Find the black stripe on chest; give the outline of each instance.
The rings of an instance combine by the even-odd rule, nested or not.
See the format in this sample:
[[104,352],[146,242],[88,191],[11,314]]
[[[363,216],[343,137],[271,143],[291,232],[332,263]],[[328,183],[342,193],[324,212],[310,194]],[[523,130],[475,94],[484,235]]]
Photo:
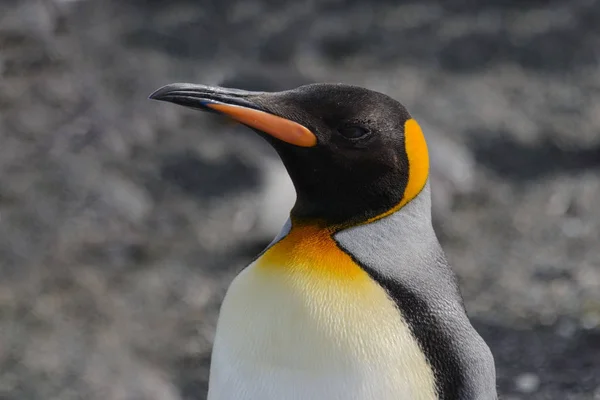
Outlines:
[[453,345],[452,340],[429,305],[413,291],[395,280],[386,277],[365,265],[354,257],[338,243],[339,247],[343,250],[373,279],[385,289],[389,296],[393,299],[407,323],[413,335],[419,344],[427,360],[433,371],[439,400],[458,400],[465,399],[466,388],[465,384],[466,380],[465,373],[461,359]]

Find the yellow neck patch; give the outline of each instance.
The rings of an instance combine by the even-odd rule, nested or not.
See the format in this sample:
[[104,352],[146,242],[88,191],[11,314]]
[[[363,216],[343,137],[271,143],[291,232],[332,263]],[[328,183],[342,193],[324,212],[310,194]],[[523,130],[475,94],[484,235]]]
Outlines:
[[426,141],[421,129],[417,121],[413,119],[408,119],[405,124],[405,149],[408,160],[408,180],[403,197],[399,203],[389,210],[364,222],[369,223],[387,216],[399,210],[418,195],[424,187],[427,181],[429,174],[429,155]]
[[287,236],[267,250],[260,260],[259,267],[267,269],[277,266],[286,266],[300,272],[325,278],[348,281],[362,281],[370,277],[352,260],[350,256],[339,248],[332,237],[332,230],[314,225],[295,224]]

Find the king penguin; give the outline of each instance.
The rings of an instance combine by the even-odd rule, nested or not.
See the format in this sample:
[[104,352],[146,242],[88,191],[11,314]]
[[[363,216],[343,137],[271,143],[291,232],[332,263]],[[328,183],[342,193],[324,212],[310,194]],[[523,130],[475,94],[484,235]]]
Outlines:
[[207,400],[497,400],[494,360],[488,346],[471,325],[457,283],[432,226],[428,147],[421,129],[402,104],[382,93],[346,84],[312,84],[281,92],[251,92],[237,89],[178,83],[159,88],[149,98],[222,114],[256,131],[275,148],[289,174],[298,197],[280,234],[230,284],[221,307],[213,346]]

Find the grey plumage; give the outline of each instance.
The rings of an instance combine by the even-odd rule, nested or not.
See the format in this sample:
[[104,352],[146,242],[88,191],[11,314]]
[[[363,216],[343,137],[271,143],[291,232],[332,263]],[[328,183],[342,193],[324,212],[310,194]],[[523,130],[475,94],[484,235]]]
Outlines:
[[[463,382],[449,382],[456,385],[456,395],[442,393],[440,399],[483,400],[497,400],[494,359],[487,345],[472,326],[466,314],[455,276],[448,263],[431,224],[431,205],[430,186],[428,182],[422,192],[414,199],[398,211],[373,223],[356,226],[337,233],[334,237],[338,244],[360,264],[375,272],[398,289],[409,293],[426,305],[427,310],[402,304],[402,299],[393,298],[422,346],[433,339],[420,337],[419,323],[436,324],[425,328],[434,332],[438,330],[446,335],[445,341],[438,340],[433,349],[438,354],[428,354],[429,358],[438,356],[437,369],[433,366],[439,385],[443,385],[438,375],[451,372]],[[452,371],[438,369],[455,366]]]

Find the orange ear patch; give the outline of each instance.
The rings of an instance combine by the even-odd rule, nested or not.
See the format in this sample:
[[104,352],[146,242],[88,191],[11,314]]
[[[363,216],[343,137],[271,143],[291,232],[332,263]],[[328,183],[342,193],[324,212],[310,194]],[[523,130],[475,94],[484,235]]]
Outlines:
[[403,206],[418,195],[425,185],[429,174],[429,155],[426,141],[421,129],[417,122],[413,119],[408,119],[405,124],[405,148],[409,163],[409,177],[407,186],[402,200],[399,206]]
[[367,223],[380,219],[393,213],[403,207],[418,195],[424,187],[428,179],[430,166],[429,161],[429,155],[426,141],[421,129],[417,121],[411,118],[405,122],[405,149],[408,159],[408,180],[402,200],[395,206],[386,212],[368,220]]

